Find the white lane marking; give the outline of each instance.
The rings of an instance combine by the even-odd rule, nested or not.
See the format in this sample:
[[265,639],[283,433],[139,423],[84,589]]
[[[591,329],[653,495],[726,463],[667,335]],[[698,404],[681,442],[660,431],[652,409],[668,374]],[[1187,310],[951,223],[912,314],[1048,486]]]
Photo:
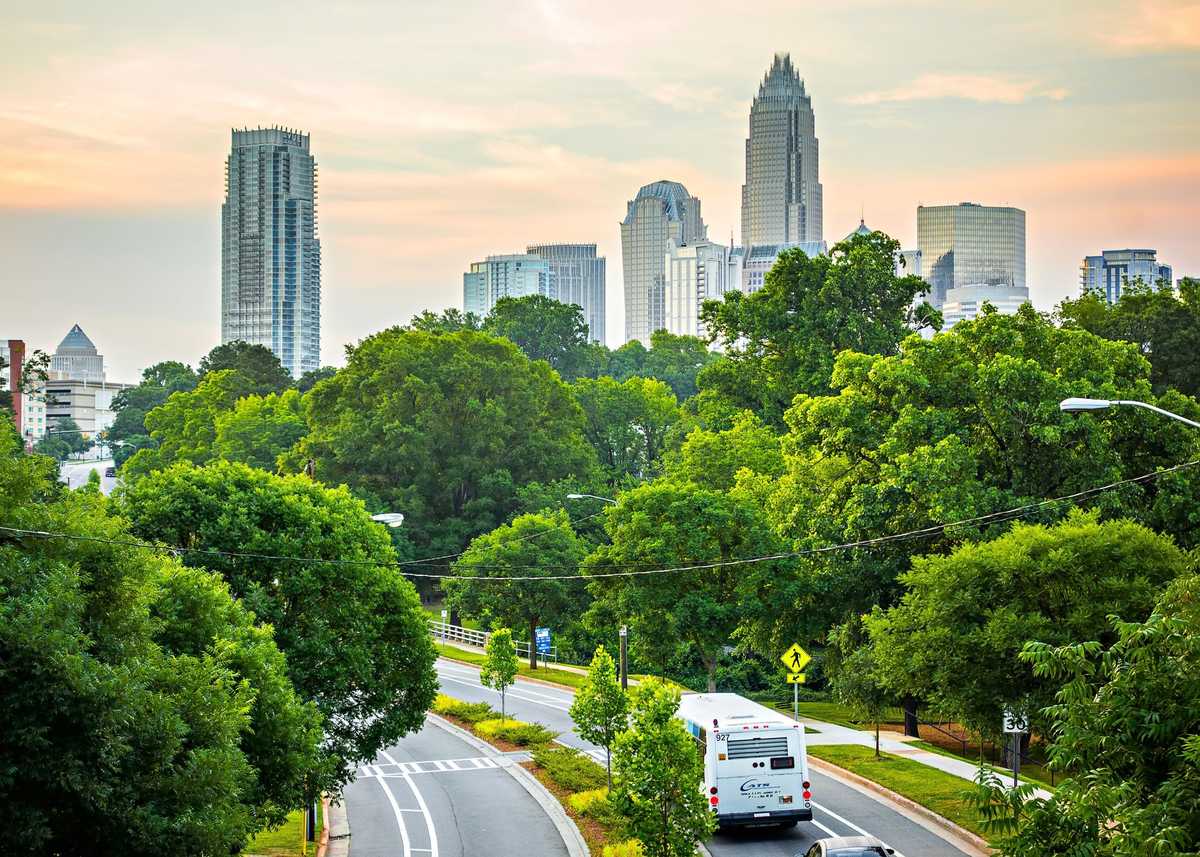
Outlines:
[[873,837],[878,839],[882,842],[883,840],[854,823],[824,806],[812,800],[811,804],[813,808],[818,809],[860,834],[860,835]]
[[[401,777],[410,788],[416,800],[424,818],[427,828],[431,848],[419,850],[430,852],[431,857],[438,857],[438,843],[436,831],[431,814],[421,793],[409,775],[405,774]],[[391,763],[398,764],[392,756],[385,749],[380,753]]]
[[407,829],[403,819],[402,810],[399,806],[391,789],[381,772],[373,774],[383,789],[393,811],[400,833],[403,857],[411,857],[412,849]]
[[809,821],[829,836],[834,837],[839,836],[836,832],[827,826],[818,821],[815,818]]
[[[514,698],[566,712],[569,712],[569,706],[552,704],[552,703],[519,694],[510,689],[506,693],[507,697]],[[499,696],[499,693],[483,686],[477,682],[472,682],[447,676],[439,677],[444,680],[462,684],[469,687],[490,691]]]
[[[543,685],[539,685],[532,682],[523,681],[518,677],[514,686],[519,686],[523,692],[536,696],[542,697],[560,702],[570,702],[574,695],[566,691],[549,691]],[[454,676],[471,678],[478,682],[479,672],[476,670],[465,670],[461,671],[447,670],[440,666],[437,670],[439,674],[445,671],[450,678]]]

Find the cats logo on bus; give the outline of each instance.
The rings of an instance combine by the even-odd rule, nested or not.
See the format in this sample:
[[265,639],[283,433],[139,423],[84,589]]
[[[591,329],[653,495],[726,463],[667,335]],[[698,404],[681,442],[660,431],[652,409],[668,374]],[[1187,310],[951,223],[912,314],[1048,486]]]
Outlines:
[[768,782],[759,782],[752,780],[747,780],[740,787],[740,791],[744,794],[761,790],[780,791],[780,787],[776,784]]

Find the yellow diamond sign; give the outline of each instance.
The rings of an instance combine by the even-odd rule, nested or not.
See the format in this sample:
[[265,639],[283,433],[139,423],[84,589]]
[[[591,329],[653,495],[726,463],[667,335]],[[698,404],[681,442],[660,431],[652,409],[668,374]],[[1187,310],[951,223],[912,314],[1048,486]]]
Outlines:
[[811,661],[811,657],[798,643],[794,643],[781,657],[781,660],[787,668],[789,672],[794,674],[801,673],[806,665]]

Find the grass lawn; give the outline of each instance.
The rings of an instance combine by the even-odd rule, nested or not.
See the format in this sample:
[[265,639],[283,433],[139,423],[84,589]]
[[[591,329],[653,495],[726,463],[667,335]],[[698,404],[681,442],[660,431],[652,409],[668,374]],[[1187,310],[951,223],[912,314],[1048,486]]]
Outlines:
[[[531,670],[523,659],[519,668],[519,674],[525,677],[538,679],[568,686],[578,689],[587,676],[566,670],[558,669],[552,666],[546,667],[539,666],[536,670]],[[466,650],[453,646],[435,642],[435,647],[440,655],[449,659],[458,660],[478,666],[483,664],[485,657],[482,653]]]
[[[1020,772],[1020,779],[1025,780],[1035,781],[1046,788],[1052,790],[1062,778],[1059,774],[1055,776],[1054,785],[1052,785],[1050,771],[1042,764],[1022,761]],[[961,759],[978,765],[978,755],[964,755],[923,740],[909,741],[909,746],[916,747],[951,758]],[[985,760],[985,766],[1010,782],[1012,773],[1010,769],[1003,768]]]
[[[251,839],[244,851],[244,855],[261,855],[261,857],[299,857],[306,854],[316,854],[315,842],[306,851],[306,844],[303,840],[304,829],[303,814],[300,810],[290,814],[285,824],[274,830],[264,831]],[[323,807],[318,803],[317,831],[323,828]]]
[[911,760],[887,754],[876,760],[873,748],[856,745],[820,745],[808,747],[808,753],[868,779],[912,800],[979,836],[987,838],[975,812],[964,800],[964,793],[972,786],[968,781]]

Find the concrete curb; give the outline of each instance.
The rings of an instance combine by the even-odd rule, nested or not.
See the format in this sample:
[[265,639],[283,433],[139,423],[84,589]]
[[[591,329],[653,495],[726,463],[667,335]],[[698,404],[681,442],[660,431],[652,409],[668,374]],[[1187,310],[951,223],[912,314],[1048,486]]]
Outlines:
[[[515,762],[503,767],[530,795],[541,807],[554,825],[567,849],[569,857],[589,857],[589,850],[581,833],[562,805],[533,774]],[[485,755],[491,757],[504,757],[503,753],[471,733],[431,712],[426,715],[428,721],[459,738]]]
[[993,851],[990,845],[980,837],[916,802],[873,781],[809,754],[807,758],[809,766],[826,774],[848,786],[877,799],[881,798],[924,828],[946,840],[972,857],[990,857]]

